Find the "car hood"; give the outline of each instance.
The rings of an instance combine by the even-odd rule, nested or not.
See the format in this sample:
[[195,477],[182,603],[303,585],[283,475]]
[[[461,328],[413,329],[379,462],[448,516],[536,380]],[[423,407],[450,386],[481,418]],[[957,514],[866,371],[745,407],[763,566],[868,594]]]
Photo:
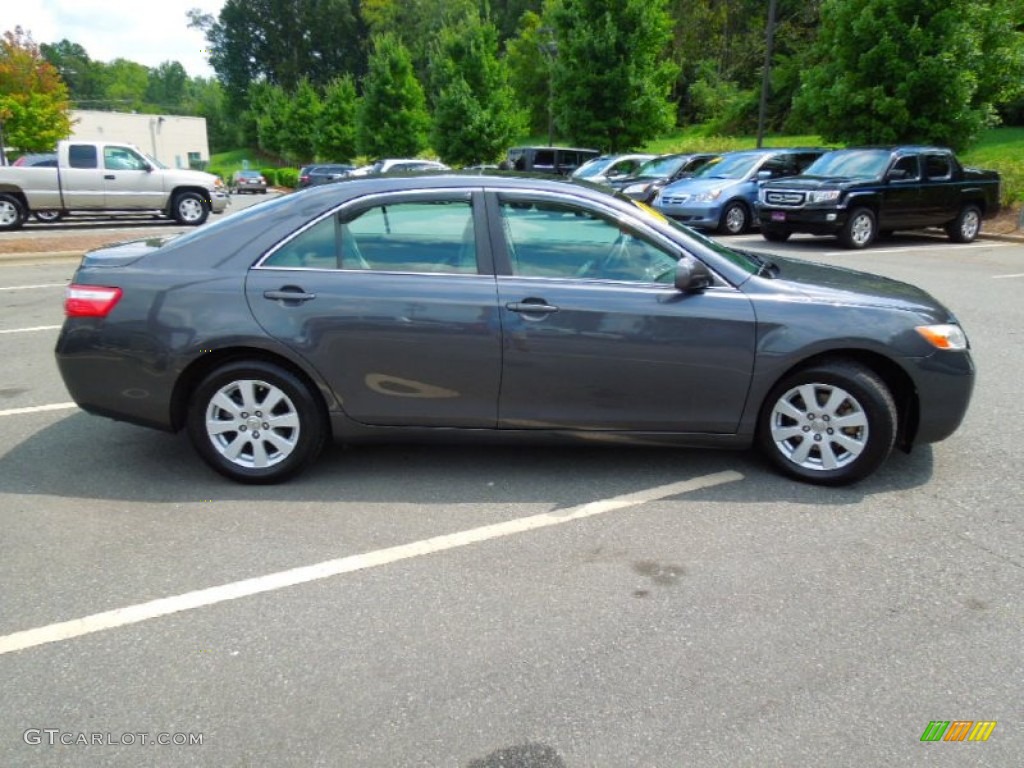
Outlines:
[[713,178],[688,178],[673,183],[663,188],[662,192],[669,195],[681,193],[697,194],[706,191],[724,188],[737,185],[745,181],[741,179]]
[[814,190],[828,188],[834,188],[838,185],[855,183],[876,184],[880,181],[876,179],[863,178],[815,176],[794,176],[786,178],[765,182],[764,188],[768,189],[777,188],[808,190]]
[[949,310],[925,291],[913,285],[874,274],[822,264],[772,255],[766,257],[778,267],[771,286],[775,289],[818,302],[834,305],[879,307],[916,313],[934,323],[954,322],[955,318]]

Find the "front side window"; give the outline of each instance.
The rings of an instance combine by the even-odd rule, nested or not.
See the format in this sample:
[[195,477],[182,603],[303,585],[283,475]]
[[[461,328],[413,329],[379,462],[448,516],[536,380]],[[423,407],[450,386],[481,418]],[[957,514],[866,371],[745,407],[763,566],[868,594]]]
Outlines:
[[109,170],[145,170],[147,166],[146,162],[138,155],[134,152],[126,148],[120,147],[109,147],[104,147],[104,167]]
[[906,156],[899,159],[893,166],[891,173],[894,179],[903,180],[915,180],[919,178],[919,164],[917,156]]
[[545,201],[502,200],[500,209],[513,275],[527,277],[574,278],[672,284],[677,263],[676,258],[631,228],[612,218],[568,203]]

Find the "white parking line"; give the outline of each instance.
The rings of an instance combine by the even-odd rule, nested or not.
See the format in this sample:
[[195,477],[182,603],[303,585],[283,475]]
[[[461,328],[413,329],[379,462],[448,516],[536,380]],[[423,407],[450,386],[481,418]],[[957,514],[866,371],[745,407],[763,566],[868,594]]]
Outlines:
[[64,402],[45,405],[18,408],[6,410],[0,410],[0,417],[20,415],[41,412],[71,409],[78,408],[77,404],[73,402]]
[[16,329],[12,329],[0,330],[0,334],[10,334],[56,330],[61,328],[61,325],[50,325],[46,326],[39,326]]
[[715,486],[740,480],[744,475],[731,471],[726,471],[589,503],[566,510],[558,510],[418,541],[385,549],[328,561],[112,610],[76,619],[18,632],[0,637],[0,655],[132,624],[167,615],[376,567],[499,538],[557,525]]
[[1013,274],[998,275],[994,276],[993,275],[993,279],[1009,279],[1020,278],[1024,277],[1024,273],[1017,273]]
[[62,288],[66,288],[68,284],[66,283],[60,283],[58,284],[38,284],[30,285],[12,286],[0,287],[0,291],[11,291],[22,290],[39,289],[54,288],[58,287]]
[[[866,255],[912,252],[917,252],[922,250],[923,244],[919,245],[887,249],[877,248],[871,247],[861,252],[850,250],[844,250],[824,252],[822,255],[827,256],[850,256],[860,252]],[[957,245],[942,245],[942,251],[953,250],[974,249],[994,247],[1006,247],[1014,244],[1012,243],[1000,242],[991,242],[987,241],[984,243],[976,243]]]

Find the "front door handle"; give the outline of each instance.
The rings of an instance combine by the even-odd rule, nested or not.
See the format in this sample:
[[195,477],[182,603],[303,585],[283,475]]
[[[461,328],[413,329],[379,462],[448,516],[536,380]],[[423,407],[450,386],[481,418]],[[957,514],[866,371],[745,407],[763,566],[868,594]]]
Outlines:
[[301,288],[293,287],[286,287],[280,290],[269,290],[264,292],[264,298],[271,300],[278,300],[300,302],[308,301],[316,298],[316,293],[305,293]]
[[106,180],[115,180],[116,176],[112,174],[109,174],[104,176],[105,181]]
[[507,309],[514,312],[526,314],[550,314],[559,311],[558,307],[549,304],[545,301],[541,299],[528,299],[521,302],[510,302],[505,305]]

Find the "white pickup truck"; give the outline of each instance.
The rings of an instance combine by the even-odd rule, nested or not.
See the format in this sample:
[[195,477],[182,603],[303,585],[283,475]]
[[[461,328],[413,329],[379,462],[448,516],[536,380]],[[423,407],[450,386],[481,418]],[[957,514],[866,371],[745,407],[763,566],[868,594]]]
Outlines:
[[150,211],[172,218],[185,225],[201,225],[211,212],[221,213],[230,201],[225,186],[217,176],[198,171],[167,168],[132,145],[124,143],[68,140],[60,142],[57,149],[57,167],[0,167],[0,230],[18,229],[32,213],[41,221],[55,221],[68,213],[117,213]]

